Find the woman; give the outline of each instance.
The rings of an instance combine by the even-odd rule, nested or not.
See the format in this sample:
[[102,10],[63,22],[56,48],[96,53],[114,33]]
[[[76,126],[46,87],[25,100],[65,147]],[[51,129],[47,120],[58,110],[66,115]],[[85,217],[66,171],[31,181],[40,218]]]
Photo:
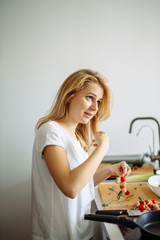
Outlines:
[[[48,114],[40,119],[37,124],[37,132],[35,138],[33,150],[32,185],[32,239],[37,240],[90,240],[94,234],[93,222],[84,220],[84,214],[90,213],[91,202],[94,198],[94,186],[113,175],[120,176],[127,176],[130,172],[129,166],[124,162],[104,168],[99,171],[96,171],[107,152],[109,147],[109,138],[107,134],[98,130],[98,126],[99,122],[106,119],[110,116],[111,98],[111,91],[107,83],[107,79],[97,72],[87,69],[82,69],[70,75],[63,83],[58,92],[56,101]],[[90,138],[94,138],[91,143],[95,148],[90,154]]]

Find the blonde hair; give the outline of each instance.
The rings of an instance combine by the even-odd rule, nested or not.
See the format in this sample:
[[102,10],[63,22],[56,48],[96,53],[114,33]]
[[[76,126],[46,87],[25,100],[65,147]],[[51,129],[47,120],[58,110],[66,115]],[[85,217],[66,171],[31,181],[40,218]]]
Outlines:
[[98,131],[99,126],[99,122],[107,119],[110,115],[111,107],[112,93],[110,88],[107,84],[107,79],[98,72],[94,71],[90,69],[82,69],[80,70],[75,72],[68,76],[61,86],[56,96],[55,102],[49,111],[47,115],[39,119],[36,125],[36,129],[39,129],[41,125],[51,120],[56,121],[62,121],[66,116],[68,112],[69,102],[68,104],[68,99],[75,95],[75,93],[76,93],[85,88],[88,84],[89,83],[94,83],[99,84],[102,88],[104,92],[103,97],[103,99],[99,106],[97,114],[90,120],[90,124],[78,124],[75,133],[85,151],[89,152],[90,145],[89,142],[89,135],[92,137],[94,133]]

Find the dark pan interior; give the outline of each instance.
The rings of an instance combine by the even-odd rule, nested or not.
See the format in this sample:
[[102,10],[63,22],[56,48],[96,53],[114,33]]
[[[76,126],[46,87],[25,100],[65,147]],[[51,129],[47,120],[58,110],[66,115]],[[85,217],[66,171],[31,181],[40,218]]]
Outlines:
[[156,235],[156,236],[160,236],[160,211],[153,211],[146,213],[140,216],[138,220],[138,223],[144,230]]
[[144,227],[144,229],[153,233],[156,233],[159,237],[160,235],[160,221],[157,221],[157,222],[146,224]]

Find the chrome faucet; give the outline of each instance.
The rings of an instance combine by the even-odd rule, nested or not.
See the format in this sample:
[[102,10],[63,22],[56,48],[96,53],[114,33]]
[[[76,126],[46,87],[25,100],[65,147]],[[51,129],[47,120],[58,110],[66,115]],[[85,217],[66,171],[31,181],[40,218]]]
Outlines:
[[155,155],[155,136],[153,128],[149,125],[144,125],[142,126],[141,126],[136,135],[139,136],[139,134],[143,128],[148,127],[152,132],[152,149],[150,145],[149,144],[150,153],[153,155]]
[[132,127],[134,122],[138,120],[152,120],[156,122],[158,130],[158,134],[159,146],[158,152],[155,156],[155,154],[145,154],[150,157],[151,161],[154,161],[159,160],[159,165],[160,163],[160,125],[157,119],[153,117],[136,117],[138,118],[133,119],[130,124],[129,133],[133,132],[132,131]]

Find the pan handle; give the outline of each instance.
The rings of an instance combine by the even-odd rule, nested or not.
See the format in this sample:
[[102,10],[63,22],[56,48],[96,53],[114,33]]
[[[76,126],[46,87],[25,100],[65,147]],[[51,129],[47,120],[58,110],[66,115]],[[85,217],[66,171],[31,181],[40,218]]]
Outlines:
[[138,227],[138,225],[135,221],[130,219],[131,218],[125,217],[120,217],[108,215],[92,214],[85,214],[84,219],[87,220],[97,221],[111,223],[120,225],[125,226],[129,228],[133,229],[137,227]]

